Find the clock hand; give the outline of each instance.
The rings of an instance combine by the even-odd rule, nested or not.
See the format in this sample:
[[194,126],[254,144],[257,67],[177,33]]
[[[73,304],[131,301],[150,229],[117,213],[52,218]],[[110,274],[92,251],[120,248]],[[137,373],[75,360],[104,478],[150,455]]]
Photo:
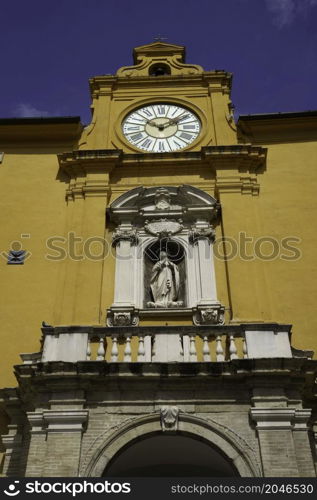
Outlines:
[[154,126],[158,128],[159,126],[153,119],[151,120],[147,120],[147,124],[152,125],[150,126]]
[[185,115],[180,115],[180,116],[169,120],[169,124],[176,124],[182,120],[188,117],[189,115],[187,114],[183,114]]
[[161,131],[163,131],[166,127],[170,125],[169,122],[166,124],[159,123],[158,125],[152,118],[152,120],[148,120],[147,123],[148,124],[152,126],[154,126],[160,130]]

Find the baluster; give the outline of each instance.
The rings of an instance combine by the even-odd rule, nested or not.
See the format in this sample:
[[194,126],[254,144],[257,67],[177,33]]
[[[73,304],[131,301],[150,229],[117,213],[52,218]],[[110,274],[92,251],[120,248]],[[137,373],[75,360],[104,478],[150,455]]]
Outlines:
[[209,339],[208,335],[204,335],[203,338],[203,360],[206,362],[211,361],[210,349],[209,346],[208,339]]
[[124,361],[127,362],[131,362],[131,335],[127,334],[126,337],[126,341],[124,353]]
[[184,353],[183,342],[183,338],[180,334],[179,336],[180,344],[180,355],[183,362],[184,359]]
[[97,361],[99,361],[104,360],[105,356],[104,341],[104,337],[100,336],[99,343],[98,351],[97,352]]
[[89,337],[88,340],[87,345],[86,356],[86,360],[91,360],[91,341]]
[[112,334],[112,342],[111,357],[111,361],[113,362],[117,362],[118,360],[118,336],[114,334],[113,336]]
[[221,335],[218,335],[216,338],[216,360],[219,362],[221,362],[225,360],[224,355],[224,351],[223,349]]
[[151,358],[154,359],[156,354],[156,337],[157,336],[153,335],[151,341]]
[[238,357],[237,354],[237,349],[235,343],[234,336],[232,335],[231,334],[229,338],[230,340],[229,348],[230,360],[239,358]]
[[190,361],[193,362],[197,361],[197,354],[195,340],[195,334],[191,334],[190,337],[190,352],[189,350],[190,357]]
[[88,336],[87,347],[86,356],[86,360],[89,361],[91,360],[91,350],[90,339]]
[[137,362],[138,361],[144,361],[145,359],[145,354],[144,341],[144,337],[141,333],[139,336],[138,354]]
[[247,346],[245,336],[243,338],[243,356],[244,358],[248,358]]

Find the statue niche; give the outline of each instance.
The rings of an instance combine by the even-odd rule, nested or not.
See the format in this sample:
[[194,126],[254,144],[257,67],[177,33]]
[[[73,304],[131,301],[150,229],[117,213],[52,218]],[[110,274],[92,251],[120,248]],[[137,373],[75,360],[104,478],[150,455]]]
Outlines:
[[145,295],[146,299],[151,298],[145,301],[148,308],[178,308],[184,306],[184,292],[185,272],[183,260],[184,256],[184,252],[183,247],[174,242],[167,240],[160,240],[151,245],[147,248],[145,253],[147,262],[145,269]]

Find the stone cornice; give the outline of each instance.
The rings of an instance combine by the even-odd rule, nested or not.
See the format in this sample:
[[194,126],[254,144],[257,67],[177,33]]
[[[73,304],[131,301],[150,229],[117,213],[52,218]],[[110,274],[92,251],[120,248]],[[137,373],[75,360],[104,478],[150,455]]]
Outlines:
[[56,361],[41,363],[34,365],[15,365],[16,374],[21,384],[29,384],[33,379],[33,383],[58,385],[61,390],[65,390],[66,379],[70,382],[72,387],[83,387],[95,379],[101,381],[100,377],[106,377],[112,379],[119,377],[124,379],[137,378],[146,382],[164,376],[165,378],[178,379],[184,377],[189,380],[192,376],[195,380],[198,376],[203,378],[218,377],[233,381],[246,380],[251,377],[263,381],[263,376],[268,383],[287,384],[293,379],[304,386],[306,377],[312,390],[317,372],[317,360],[285,358],[273,358],[269,359],[235,359],[230,361],[218,362],[150,363],[119,362],[79,361],[75,363]]
[[108,165],[119,166],[128,166],[134,163],[152,165],[156,169],[158,163],[167,163],[175,165],[179,164],[184,165],[190,163],[192,164],[201,163],[214,167],[216,169],[230,167],[231,169],[238,168],[248,169],[256,171],[265,165],[267,149],[248,145],[231,145],[229,146],[212,146],[202,147],[200,152],[182,152],[158,154],[156,153],[124,153],[120,150],[116,149],[112,150],[80,150],[69,153],[63,153],[58,155],[59,165],[68,175],[72,175],[78,168],[87,171]]
[[89,80],[91,96],[95,97],[99,95],[109,95],[116,90],[123,88],[133,89],[142,91],[143,88],[172,88],[176,86],[198,88],[201,90],[205,88],[208,93],[220,92],[226,94],[230,94],[232,82],[232,74],[221,70],[202,72],[198,74],[170,75],[165,75],[161,77],[142,76],[140,75],[132,77],[107,75],[94,77]]
[[256,174],[265,168],[267,149],[248,145],[233,145],[231,146],[212,146],[204,147],[198,152],[185,152],[158,154],[152,153],[125,153],[121,150],[79,150],[68,153],[58,154],[59,167],[70,177],[70,182],[66,197],[71,198],[91,196],[105,196],[109,189],[111,172],[116,168],[130,169],[136,166],[144,168],[150,173],[157,170],[158,166],[162,169],[172,167],[174,171],[185,168],[199,168],[212,169],[216,176],[216,187],[220,190],[238,192],[245,194],[258,194],[259,186]]

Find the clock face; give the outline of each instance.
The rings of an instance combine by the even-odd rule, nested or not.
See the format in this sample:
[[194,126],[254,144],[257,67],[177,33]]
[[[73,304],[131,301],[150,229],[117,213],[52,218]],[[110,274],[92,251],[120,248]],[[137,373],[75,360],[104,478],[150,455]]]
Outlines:
[[136,147],[142,150],[155,153],[171,152],[183,149],[193,142],[199,135],[201,128],[201,123],[198,117],[192,112],[185,108],[176,105],[164,103],[158,103],[145,106],[137,109],[130,113],[124,120],[122,124],[123,133],[127,140]]

